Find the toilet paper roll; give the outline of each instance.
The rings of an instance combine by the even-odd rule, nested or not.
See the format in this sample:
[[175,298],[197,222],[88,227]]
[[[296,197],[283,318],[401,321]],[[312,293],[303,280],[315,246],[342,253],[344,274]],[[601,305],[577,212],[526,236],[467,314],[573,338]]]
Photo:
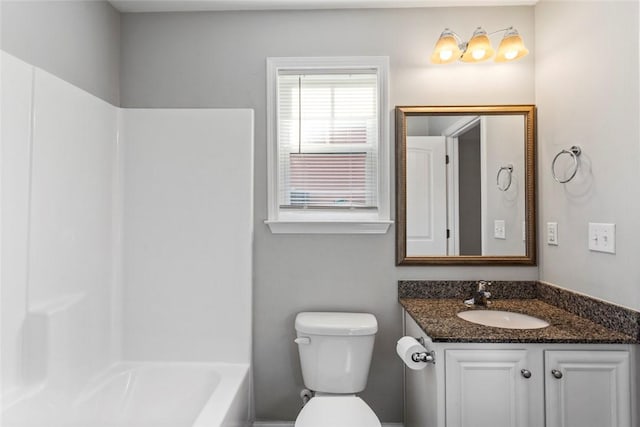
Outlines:
[[408,336],[404,336],[398,340],[396,348],[397,353],[400,358],[404,362],[406,366],[413,370],[419,370],[424,369],[428,364],[424,362],[416,362],[412,360],[412,355],[415,353],[427,352],[426,348],[419,343],[415,338]]

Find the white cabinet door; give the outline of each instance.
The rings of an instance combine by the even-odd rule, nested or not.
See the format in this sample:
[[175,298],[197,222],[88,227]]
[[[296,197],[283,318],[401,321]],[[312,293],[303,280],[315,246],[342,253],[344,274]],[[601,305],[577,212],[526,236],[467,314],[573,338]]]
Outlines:
[[445,350],[446,390],[446,427],[528,427],[529,383],[520,371],[528,369],[527,350],[479,350],[466,349],[462,350]]
[[546,427],[631,427],[631,422],[629,351],[545,351],[545,383]]

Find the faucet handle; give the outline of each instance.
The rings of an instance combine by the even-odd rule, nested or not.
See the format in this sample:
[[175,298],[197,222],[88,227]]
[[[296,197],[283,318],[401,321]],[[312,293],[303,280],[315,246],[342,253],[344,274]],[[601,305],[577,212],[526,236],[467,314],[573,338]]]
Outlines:
[[491,282],[483,280],[479,280],[481,281],[478,281],[478,291],[484,291],[486,288],[486,286],[490,286],[491,284]]

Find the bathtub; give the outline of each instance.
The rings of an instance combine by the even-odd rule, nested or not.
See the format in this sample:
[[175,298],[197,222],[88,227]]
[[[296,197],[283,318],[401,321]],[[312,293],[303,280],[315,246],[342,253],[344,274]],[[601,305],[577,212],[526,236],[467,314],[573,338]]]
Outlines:
[[250,425],[249,402],[249,364],[169,363],[146,363],[118,363],[91,380],[76,393],[44,387],[14,402],[2,411],[1,427],[246,427]]

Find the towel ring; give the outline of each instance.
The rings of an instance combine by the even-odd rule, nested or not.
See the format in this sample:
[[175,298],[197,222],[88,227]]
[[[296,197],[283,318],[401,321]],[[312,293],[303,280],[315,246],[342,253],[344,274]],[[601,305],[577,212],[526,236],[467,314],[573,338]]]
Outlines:
[[[506,191],[510,188],[512,181],[513,164],[508,164],[507,166],[503,166],[499,168],[496,178],[496,182],[497,188],[501,191]],[[506,171],[508,177],[508,181],[505,186],[501,186],[500,183],[500,178],[501,174],[505,171]]]
[[[578,158],[581,154],[581,150],[579,146],[573,146],[568,150],[564,149],[557,153],[552,162],[551,169],[552,175],[555,181],[559,183],[566,183],[572,180],[575,176],[577,172],[578,168]],[[562,181],[557,175],[555,171],[555,165],[557,160],[562,154],[566,154],[570,155],[573,161],[573,170],[568,178]]]

